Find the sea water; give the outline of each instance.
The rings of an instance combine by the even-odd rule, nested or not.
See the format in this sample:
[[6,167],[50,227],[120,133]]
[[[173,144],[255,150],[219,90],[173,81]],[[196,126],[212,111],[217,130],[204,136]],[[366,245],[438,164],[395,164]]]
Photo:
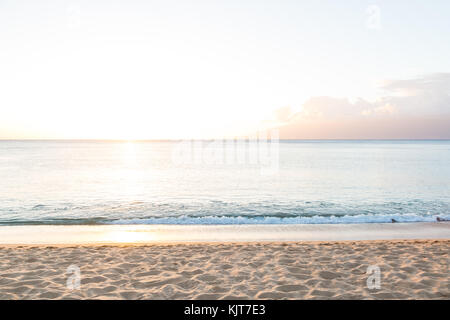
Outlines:
[[204,161],[201,151],[222,147],[217,142],[199,141],[190,147],[194,154],[197,147],[200,157],[191,161],[180,160],[175,154],[182,142],[176,141],[0,141],[0,225],[61,224],[301,224],[390,222],[394,219],[399,222],[436,221],[437,217],[450,220],[450,141],[291,141],[278,142],[272,170],[264,172],[260,162],[250,161],[248,153],[239,161],[236,157],[228,161],[226,152],[216,154],[215,161]]

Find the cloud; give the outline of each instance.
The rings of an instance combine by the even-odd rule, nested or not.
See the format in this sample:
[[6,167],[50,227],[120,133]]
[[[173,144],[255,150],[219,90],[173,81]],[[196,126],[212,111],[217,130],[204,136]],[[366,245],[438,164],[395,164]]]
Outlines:
[[386,104],[381,106],[365,110],[362,111],[362,115],[366,116],[377,115],[390,114],[394,114],[398,112],[398,109],[391,104],[390,103],[386,103]]
[[290,121],[293,114],[292,110],[290,106],[285,106],[287,107],[282,107],[277,109],[274,111],[274,115],[275,121],[279,122],[280,123],[285,123]]
[[389,80],[385,81],[381,87],[387,92],[391,94],[413,95],[428,94],[432,93],[435,94],[448,94],[450,89],[450,73],[437,73],[429,75],[420,78],[403,80]]
[[370,103],[362,99],[357,99],[353,102],[346,98],[339,98],[327,97],[323,96],[321,97],[314,97],[310,99],[303,104],[302,109],[295,117],[298,118],[305,118],[309,119],[320,118],[339,118],[353,116],[360,113],[371,106]]
[[420,115],[427,115],[450,114],[450,73],[439,73],[426,76],[418,79],[389,81],[381,88],[388,94],[382,98],[383,102],[389,103],[394,106],[402,113]]
[[423,139],[450,139],[450,73],[437,73],[414,79],[385,81],[381,86],[382,96],[375,101],[370,101],[360,98],[351,101],[347,98],[321,97],[314,97],[305,102],[299,112],[289,117],[289,121],[279,127],[281,138],[288,139]]

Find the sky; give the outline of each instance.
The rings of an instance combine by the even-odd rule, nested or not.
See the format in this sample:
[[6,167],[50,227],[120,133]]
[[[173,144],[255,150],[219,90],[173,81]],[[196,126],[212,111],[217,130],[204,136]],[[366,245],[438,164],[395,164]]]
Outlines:
[[279,129],[281,139],[450,139],[450,2],[446,0],[429,2],[412,0],[282,1],[178,1],[174,0],[156,1],[26,1],[0,0],[0,139],[161,139],[212,138],[244,136],[266,128]]

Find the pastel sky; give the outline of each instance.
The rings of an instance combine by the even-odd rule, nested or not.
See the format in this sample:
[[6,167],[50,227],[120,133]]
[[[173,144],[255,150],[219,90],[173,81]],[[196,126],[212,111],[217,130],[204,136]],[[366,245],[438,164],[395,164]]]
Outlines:
[[450,1],[389,0],[255,1],[174,0],[124,1],[26,1],[0,0],[0,139],[46,138],[61,139],[158,139],[203,138],[242,136],[264,128],[279,128],[281,139],[395,139],[399,138],[450,139]]

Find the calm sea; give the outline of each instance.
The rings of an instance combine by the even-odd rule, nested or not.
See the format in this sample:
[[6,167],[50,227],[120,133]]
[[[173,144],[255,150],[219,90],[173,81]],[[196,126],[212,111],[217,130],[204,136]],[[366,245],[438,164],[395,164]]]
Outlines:
[[[265,171],[260,161],[251,162],[248,149],[241,160],[227,153],[227,147],[205,141],[189,146],[194,156],[184,158],[179,155],[180,142],[42,141],[0,141],[0,225],[50,224],[282,224],[390,222],[392,218],[400,222],[435,221],[437,217],[450,219],[450,141],[281,141],[276,147],[277,155],[273,154],[272,170]],[[209,151],[209,157],[202,158]]]

